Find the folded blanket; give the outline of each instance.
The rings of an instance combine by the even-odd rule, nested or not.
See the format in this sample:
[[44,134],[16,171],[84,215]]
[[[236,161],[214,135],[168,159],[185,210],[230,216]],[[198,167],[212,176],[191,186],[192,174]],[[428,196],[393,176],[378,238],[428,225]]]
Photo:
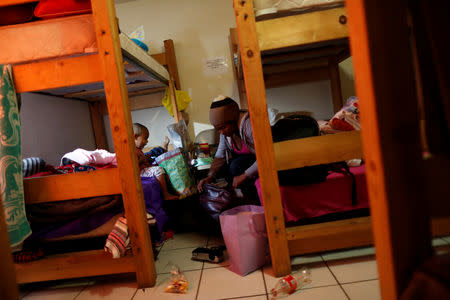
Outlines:
[[111,153],[105,150],[101,149],[97,149],[93,151],[84,150],[79,148],[71,152],[67,153],[62,157],[61,161],[61,165],[64,165],[63,161],[66,159],[77,163],[81,165],[89,165],[96,164],[101,165],[112,164],[117,166],[116,153]]

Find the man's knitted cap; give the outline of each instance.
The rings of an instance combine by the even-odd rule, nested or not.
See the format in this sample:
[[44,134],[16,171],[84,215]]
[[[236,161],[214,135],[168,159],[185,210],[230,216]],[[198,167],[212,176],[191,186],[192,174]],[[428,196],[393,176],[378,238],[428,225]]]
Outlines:
[[231,121],[238,121],[239,117],[239,107],[237,103],[231,98],[220,95],[214,99],[210,107],[210,121],[213,126],[218,126],[227,123]]

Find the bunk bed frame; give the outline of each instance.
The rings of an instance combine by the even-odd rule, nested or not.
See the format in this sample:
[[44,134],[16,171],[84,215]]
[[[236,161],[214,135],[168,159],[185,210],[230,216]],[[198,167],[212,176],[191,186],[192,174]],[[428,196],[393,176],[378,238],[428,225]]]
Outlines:
[[[44,177],[24,180],[25,201],[37,203],[116,194],[122,195],[132,248],[132,254],[115,260],[102,249],[82,252],[76,252],[52,256],[28,263],[15,265],[16,283],[22,283],[122,273],[135,273],[139,287],[149,287],[155,284],[156,274],[152,247],[135,149],[127,87],[125,82],[124,65],[114,5],[114,0],[92,0],[92,11],[97,41],[98,52],[94,54],[59,58],[14,65],[13,72],[17,92],[36,91],[103,81],[107,107],[118,164],[117,168],[106,169],[88,172]],[[177,123],[179,116],[175,100],[174,88],[179,85],[178,75],[172,41],[165,41],[166,53],[154,56],[163,65],[167,65],[171,79],[162,82],[169,87],[171,101],[174,108],[174,118]],[[91,102],[91,112],[96,141],[98,146],[106,145],[101,117],[103,111],[101,102]],[[27,0],[3,0],[1,6],[14,5],[33,1]],[[10,266],[11,254],[2,250],[2,261],[6,267]],[[3,221],[1,227],[2,240],[7,238]],[[10,286],[9,291],[14,294],[14,288]]]
[[[364,131],[362,137],[366,161],[371,166],[367,171],[367,175],[381,295],[382,299],[419,299],[444,298],[449,292],[448,276],[439,278],[429,275],[424,266],[435,274],[449,274],[449,253],[433,253],[431,237],[437,235],[450,235],[450,221],[449,181],[450,175],[450,95],[449,91],[450,81],[449,38],[450,32],[450,3],[446,1],[382,1],[348,0],[347,5],[357,93],[361,98],[360,107],[364,117],[361,121]],[[392,44],[396,47],[379,46]],[[420,281],[420,276],[429,278]],[[447,291],[442,294],[442,285]],[[423,156],[424,148],[429,152]]]
[[[371,217],[362,217],[310,225],[286,227],[283,212],[278,180],[272,180],[277,177],[277,171],[334,162],[363,157],[360,131],[355,131],[274,143],[272,147],[266,147],[273,142],[268,118],[265,89],[265,79],[262,60],[262,53],[287,55],[290,51],[299,51],[300,54],[288,54],[297,56],[306,53],[313,53],[317,50],[317,55],[322,55],[325,50],[340,46],[343,39],[348,39],[345,7],[316,11],[269,20],[255,21],[252,1],[234,0],[234,6],[246,94],[251,118],[263,200],[273,272],[277,277],[291,273],[290,256],[323,251],[367,245],[373,243]],[[439,218],[432,221],[433,235],[444,235],[450,232],[449,219]],[[324,52],[329,53],[331,61],[337,58],[332,50]],[[304,73],[309,70],[299,70]],[[369,164],[369,169],[373,166]]]

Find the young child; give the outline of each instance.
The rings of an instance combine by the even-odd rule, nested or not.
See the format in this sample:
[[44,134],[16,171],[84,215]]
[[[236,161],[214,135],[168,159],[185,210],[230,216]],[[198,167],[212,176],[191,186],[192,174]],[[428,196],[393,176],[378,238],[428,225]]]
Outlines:
[[[137,154],[140,171],[140,175],[144,177],[148,177],[155,176],[160,184],[163,195],[164,200],[174,200],[179,199],[179,197],[168,192],[166,183],[165,172],[163,168],[159,166],[152,166],[142,150],[148,142],[149,132],[147,128],[143,125],[139,123],[134,123],[133,126],[134,135]],[[163,147],[167,150],[169,139],[166,137]]]

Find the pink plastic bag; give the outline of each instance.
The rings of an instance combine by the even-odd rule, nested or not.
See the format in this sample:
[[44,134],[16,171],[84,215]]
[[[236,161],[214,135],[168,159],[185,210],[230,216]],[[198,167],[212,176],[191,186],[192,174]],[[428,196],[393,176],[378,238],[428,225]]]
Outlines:
[[242,276],[246,275],[256,270],[265,264],[268,251],[268,244],[265,225],[264,210],[263,206],[247,205],[243,205],[225,211],[219,215],[221,230],[230,260],[230,270]]

